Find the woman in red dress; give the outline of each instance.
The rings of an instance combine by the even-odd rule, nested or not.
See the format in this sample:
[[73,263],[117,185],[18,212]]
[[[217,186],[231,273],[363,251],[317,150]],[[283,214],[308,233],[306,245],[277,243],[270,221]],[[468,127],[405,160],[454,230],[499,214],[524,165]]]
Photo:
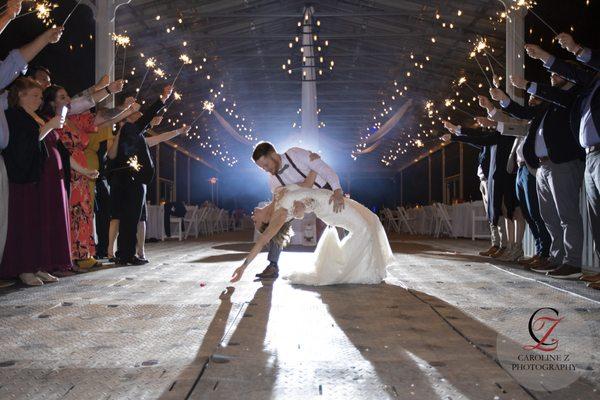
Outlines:
[[[64,127],[55,131],[59,140],[66,148],[70,154],[70,194],[69,203],[70,207],[71,257],[79,269],[87,269],[99,264],[94,258],[95,252],[94,229],[93,221],[94,215],[88,180],[98,178],[98,171],[89,169],[84,151],[89,141],[89,134],[97,133],[97,128],[94,122],[95,116],[91,113],[87,112],[82,114],[68,116]],[[44,91],[44,114],[47,119],[59,115],[64,105],[68,106],[72,100],[64,88],[53,85]]]

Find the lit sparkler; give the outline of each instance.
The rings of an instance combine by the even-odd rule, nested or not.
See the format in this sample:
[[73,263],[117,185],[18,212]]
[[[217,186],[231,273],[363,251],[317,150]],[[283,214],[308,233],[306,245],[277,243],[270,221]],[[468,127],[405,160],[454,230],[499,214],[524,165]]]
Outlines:
[[51,18],[51,14],[52,10],[58,7],[58,5],[45,0],[41,0],[36,2],[30,7],[26,13],[17,16],[15,19],[18,19],[23,17],[34,13],[36,14],[36,18],[40,20],[45,26],[49,26],[53,24],[53,19]]
[[151,57],[149,57],[145,62],[146,70],[141,83],[137,90],[136,97],[135,95],[136,101],[141,91],[141,90],[150,70],[154,68],[156,65],[156,59]]
[[182,61],[181,67],[179,69],[171,85],[174,86],[184,66],[187,65],[192,64],[192,59],[188,56],[186,54],[182,54],[179,58],[180,61]]
[[79,6],[83,0],[78,0],[78,1],[74,7],[71,11],[67,16],[64,21],[61,25],[64,27],[75,11]]
[[128,166],[137,172],[139,172],[140,171],[142,166],[139,162],[137,156],[137,155],[134,156],[129,158],[127,162]]

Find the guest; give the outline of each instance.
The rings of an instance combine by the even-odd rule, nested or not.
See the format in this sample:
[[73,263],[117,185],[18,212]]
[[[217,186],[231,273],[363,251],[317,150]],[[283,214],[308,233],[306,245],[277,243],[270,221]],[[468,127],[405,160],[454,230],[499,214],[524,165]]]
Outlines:
[[488,196],[488,218],[491,225],[498,227],[501,217],[505,217],[506,239],[506,247],[500,249],[490,256],[496,258],[515,253],[520,246],[516,241],[514,220],[522,218],[515,192],[515,185],[516,175],[508,172],[506,168],[514,139],[509,137],[505,137],[496,132],[489,132],[457,126],[445,120],[443,126],[456,136],[446,135],[441,140],[469,143],[480,145],[490,146],[490,162],[487,192]]
[[[491,120],[478,118],[480,124],[497,130],[503,135],[517,137],[509,158],[508,170],[510,171],[517,166],[516,194],[521,207],[521,211],[529,227],[535,242],[536,252],[532,258],[519,262],[526,267],[538,260],[544,260],[548,258],[550,249],[551,241],[550,235],[541,216],[537,197],[536,170],[527,163],[523,151],[526,136],[529,132],[531,124],[526,120],[511,119],[507,114],[497,109],[487,97],[479,95],[479,105],[486,109],[488,116]],[[529,101],[530,106],[540,105],[542,101],[532,96]],[[524,229],[520,229],[516,234],[522,242]]]
[[[99,175],[98,170],[89,169],[84,151],[88,144],[90,134],[96,134],[98,126],[104,124],[112,124],[111,115],[97,115],[87,112],[82,114],[69,115],[64,127],[58,131],[59,138],[68,150],[70,154],[69,164],[73,172],[70,176],[70,206],[71,228],[72,259],[79,270],[84,270],[100,265],[94,257],[95,253],[95,246],[93,224],[93,212],[92,199],[89,189],[89,180],[95,180]],[[65,89],[59,86],[53,85],[44,91],[44,108],[43,113],[46,118],[51,118],[55,115],[59,115],[63,107],[70,105],[71,99]],[[105,96],[122,90],[122,82],[113,82],[99,97]],[[134,99],[130,98],[127,108],[133,104]]]
[[[533,120],[536,124],[531,127],[523,148],[524,156],[528,164],[537,169],[536,179],[540,212],[552,239],[550,255],[549,259],[534,263],[531,269],[536,272],[545,273],[558,279],[571,279],[581,276],[581,270],[583,238],[583,225],[579,207],[579,197],[583,175],[582,161],[584,154],[583,150],[571,135],[564,132],[570,132],[569,121],[570,110],[547,102],[535,107],[524,107],[511,100],[501,89],[491,89],[492,98],[500,102],[503,108],[514,117]],[[551,74],[552,86],[566,93],[574,93],[580,90],[557,74]],[[513,82],[517,81],[517,77],[512,77]]]
[[[43,48],[50,43],[57,43],[62,33],[62,28],[54,28],[47,31],[30,43],[21,48],[11,51],[5,60],[0,63],[0,89],[4,89],[27,68],[27,63],[33,59]],[[0,264],[2,260],[6,241],[8,225],[9,183],[2,152],[9,144],[9,129],[4,112],[8,107],[7,95],[5,92],[0,98]],[[7,10],[0,18],[0,31],[4,29],[9,22],[20,12],[21,6],[21,1],[9,1],[7,4]],[[13,283],[0,281],[0,287],[10,286]]]
[[[60,234],[60,227],[47,227],[43,225],[48,220],[41,215],[51,208],[61,209],[60,199],[55,197],[45,198],[42,190],[45,186],[42,175],[47,174],[45,179],[52,180],[56,183],[60,182],[54,171],[43,171],[47,158],[52,157],[42,142],[48,133],[62,126],[61,116],[57,116],[47,122],[36,114],[42,103],[42,87],[30,78],[18,78],[10,89],[8,101],[9,107],[6,113],[10,135],[9,143],[4,152],[9,181],[9,204],[7,244],[0,270],[1,278],[11,278],[17,276],[27,285],[38,286],[46,282],[55,282],[59,279],[47,272],[58,267],[53,263],[59,261],[60,257],[50,259],[44,258],[46,246],[60,246],[51,250],[51,254],[57,254],[68,246],[68,235],[60,236],[61,240],[56,237],[45,237],[44,234]],[[45,202],[50,203],[48,208],[43,206]],[[67,218],[66,213],[61,216]],[[48,244],[43,243],[48,239]]]
[[[145,197],[145,190],[144,185],[149,183],[153,179],[154,173],[154,167],[144,135],[153,117],[163,108],[165,103],[171,95],[173,90],[173,86],[166,86],[160,98],[143,114],[139,112],[132,114],[121,126],[109,151],[109,167],[112,171],[110,180],[111,184],[111,218],[120,220],[119,224],[118,251],[116,255],[120,264],[142,265],[144,261],[135,257],[137,224],[140,220]],[[131,161],[136,158],[140,167],[139,171],[131,167]]]
[[[149,148],[153,147],[159,144],[172,139],[178,136],[187,134],[191,130],[191,126],[185,126],[185,125],[180,128],[175,130],[158,134],[148,129],[148,137],[146,138],[146,142]],[[146,205],[146,196],[144,196],[144,205],[141,218],[138,224],[137,230],[136,251],[136,256],[141,260],[146,263],[148,262],[145,255],[145,247],[146,225],[147,214]],[[149,126],[153,127],[159,126],[162,121],[162,117],[155,117]],[[143,193],[147,193],[145,189]]]
[[[513,82],[517,85],[528,87],[529,91],[570,111],[570,119],[571,135],[564,131],[562,136],[575,142],[585,150],[586,158],[584,180],[589,215],[596,254],[600,257],[600,132],[600,80],[598,74],[592,73],[556,58],[536,45],[527,45],[526,50],[530,57],[543,61],[546,68],[559,75],[577,84],[578,91],[563,92],[539,83]],[[600,282],[600,273],[590,277],[585,277],[585,281]]]
[[110,121],[98,127],[98,133],[89,136],[89,142],[84,151],[87,163],[90,169],[99,171],[99,177],[95,180],[89,180],[88,182],[91,200],[96,219],[95,218],[96,235],[98,239],[96,246],[96,254],[98,259],[107,258],[108,240],[110,218],[109,207],[109,189],[103,173],[105,168],[106,154],[113,140],[113,125],[128,117],[132,113],[139,110],[139,105],[133,104],[135,99],[131,98],[121,106],[110,109],[106,107],[98,107],[97,114]]

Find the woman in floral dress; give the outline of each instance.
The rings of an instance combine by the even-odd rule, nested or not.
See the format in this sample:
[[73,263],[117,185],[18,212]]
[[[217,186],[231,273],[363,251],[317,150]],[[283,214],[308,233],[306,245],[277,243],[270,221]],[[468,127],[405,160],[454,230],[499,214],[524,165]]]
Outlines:
[[[96,134],[95,115],[87,112],[82,114],[69,115],[63,128],[56,131],[59,139],[69,152],[71,168],[70,179],[70,195],[69,202],[71,223],[70,227],[71,237],[71,257],[79,269],[87,269],[99,264],[94,258],[95,252],[95,246],[93,224],[93,204],[89,189],[89,179],[97,179],[98,171],[89,169],[84,151],[89,142],[89,134]],[[64,105],[68,105],[71,100],[64,88],[57,86],[50,86],[44,93],[44,111],[45,117],[50,118],[60,113]]]

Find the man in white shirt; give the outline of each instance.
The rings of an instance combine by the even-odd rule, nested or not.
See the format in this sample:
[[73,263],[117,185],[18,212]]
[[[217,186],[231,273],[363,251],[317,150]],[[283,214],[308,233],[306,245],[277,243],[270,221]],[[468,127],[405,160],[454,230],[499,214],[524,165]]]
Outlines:
[[[333,169],[316,154],[302,148],[294,147],[279,155],[273,145],[268,142],[260,142],[254,149],[252,156],[253,161],[262,169],[270,175],[269,185],[272,193],[279,187],[303,182],[310,171],[314,171],[318,174],[313,187],[333,190],[330,201],[335,212],[341,212],[344,207],[344,195],[339,178]],[[269,279],[278,277],[278,261],[282,248],[271,240],[269,244],[268,259],[270,263],[264,271],[256,276],[261,279]]]

